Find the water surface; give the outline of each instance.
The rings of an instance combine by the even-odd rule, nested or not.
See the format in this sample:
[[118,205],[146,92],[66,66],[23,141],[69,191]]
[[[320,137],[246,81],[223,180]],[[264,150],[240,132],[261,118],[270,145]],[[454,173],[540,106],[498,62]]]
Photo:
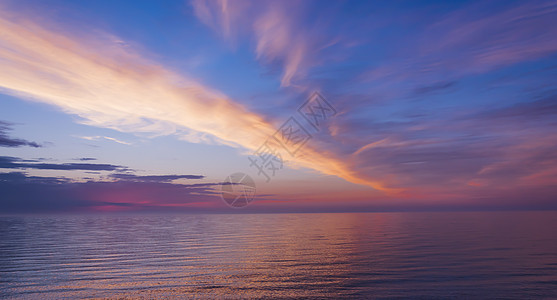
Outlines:
[[352,298],[413,297],[436,298],[557,298],[557,212],[477,212],[455,213],[438,212],[432,213],[301,214],[189,215],[137,215],[9,216],[0,218],[0,297],[9,298],[102,298],[141,297],[156,298],[177,296],[206,298],[225,297],[309,297]]

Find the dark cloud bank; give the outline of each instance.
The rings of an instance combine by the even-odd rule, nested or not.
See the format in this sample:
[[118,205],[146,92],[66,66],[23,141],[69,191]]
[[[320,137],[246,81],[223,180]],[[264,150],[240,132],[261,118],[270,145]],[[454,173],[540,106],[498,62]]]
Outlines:
[[131,211],[173,211],[185,204],[197,202],[215,202],[217,193],[212,189],[222,183],[210,183],[182,184],[169,182],[175,179],[200,179],[204,176],[194,175],[169,175],[141,176],[117,174],[109,177],[116,179],[115,181],[97,181],[75,182],[65,178],[55,177],[42,177],[30,176],[23,172],[0,173],[0,213],[37,213],[60,212],[88,212],[98,210],[117,210],[121,208]]

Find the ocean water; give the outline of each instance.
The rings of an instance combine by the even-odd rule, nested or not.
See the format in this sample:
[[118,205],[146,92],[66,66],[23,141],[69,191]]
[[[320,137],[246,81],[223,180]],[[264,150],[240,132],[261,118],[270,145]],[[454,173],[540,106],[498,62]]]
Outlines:
[[12,216],[0,217],[0,297],[5,298],[196,298],[443,298],[514,298],[518,299],[557,298],[557,212],[437,212],[428,213],[297,214],[129,215]]

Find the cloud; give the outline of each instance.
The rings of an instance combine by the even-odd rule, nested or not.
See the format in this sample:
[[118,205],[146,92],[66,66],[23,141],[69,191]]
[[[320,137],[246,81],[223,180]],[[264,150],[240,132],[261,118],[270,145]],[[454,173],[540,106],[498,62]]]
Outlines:
[[217,32],[221,34],[226,39],[232,42],[237,37],[238,23],[243,21],[245,17],[245,11],[254,4],[244,1],[234,1],[232,4],[227,0],[206,1],[196,0],[191,2],[196,16],[196,17],[206,25],[209,26]]
[[269,7],[255,20],[253,25],[257,42],[256,50],[257,58],[269,62],[278,61],[282,62],[284,70],[281,81],[281,86],[289,86],[294,78],[301,70],[310,59],[307,55],[308,47],[305,42],[304,36],[300,34],[300,28],[295,28],[290,19],[286,11],[286,7],[279,5],[274,5]]
[[206,176],[198,175],[154,175],[140,176],[132,174],[113,174],[109,177],[128,181],[149,182],[168,182],[179,179],[202,179]]
[[240,32],[252,36],[256,42],[255,51],[257,59],[266,65],[277,63],[282,66],[281,86],[286,87],[292,85],[293,81],[307,72],[309,68],[316,64],[312,51],[316,50],[315,39],[306,28],[299,26],[300,16],[298,12],[302,10],[303,2],[277,1],[236,1],[230,2],[226,0],[214,1],[205,1],[197,0],[192,2],[195,14],[201,21],[219,33],[228,41],[236,39]]
[[439,59],[449,66],[471,72],[484,72],[499,67],[524,61],[533,60],[554,53],[557,49],[557,41],[553,38],[557,33],[555,18],[557,14],[557,1],[540,1],[538,2],[522,2],[517,5],[504,7],[492,13],[486,13],[485,4],[473,4],[449,14],[441,20],[431,25],[427,30],[423,40],[424,44],[420,48],[419,52],[424,55],[439,55]]
[[[489,4],[481,2],[463,5],[449,13],[430,15],[428,24],[410,25],[417,27],[411,31],[412,37],[402,35],[399,40],[404,40],[404,48],[397,49],[397,54],[378,63],[361,75],[365,82],[379,82],[383,85],[410,82],[416,82],[422,85],[429,85],[439,79],[441,73],[444,80],[450,81],[467,76],[481,74],[516,64],[535,60],[553,55],[557,50],[557,41],[553,38],[557,33],[557,1],[530,1],[517,3],[500,3],[495,11]],[[409,13],[405,18],[411,20],[417,17],[416,13]]]
[[98,159],[94,158],[88,157],[84,157],[82,158],[78,158],[75,160],[86,161],[94,161]]
[[[515,71],[526,62],[536,64],[543,58],[542,66],[551,67],[557,48],[557,1],[511,3],[450,5],[441,10],[437,7],[424,5],[421,9],[398,7],[394,13],[389,6],[352,3],[349,15],[344,8],[327,15],[332,6],[314,2],[310,8],[304,11],[309,2],[261,1],[249,7],[220,6],[224,2],[196,1],[193,6],[212,16],[202,21],[217,31],[223,30],[218,24],[226,24],[232,38],[242,32],[252,37],[257,59],[266,65],[281,67],[281,86],[321,86],[334,96],[340,112],[329,129],[334,141],[320,139],[315,149],[327,149],[326,156],[341,157],[348,171],[340,173],[343,178],[352,175],[362,179],[370,179],[381,187],[398,188],[404,191],[400,198],[434,201],[466,201],[466,197],[500,202],[529,193],[549,202],[556,182],[555,159],[555,99],[532,101],[533,97],[522,92],[506,94],[509,89],[485,95],[486,82],[499,75],[494,71],[514,67],[507,75],[519,77]],[[536,89],[544,84],[552,88],[554,73],[535,74],[534,85],[526,86],[523,80],[512,88]],[[334,45],[335,55],[328,56],[318,45]],[[444,92],[455,92],[457,83],[459,88],[454,97],[445,97]],[[419,95],[426,103],[411,103]],[[340,40],[334,35],[338,27],[342,30]],[[514,106],[513,101],[527,102]],[[344,58],[344,64],[334,64]],[[288,6],[297,4],[296,10]]]
[[8,131],[12,130],[11,126],[13,124],[6,122],[0,120],[0,147],[15,147],[28,146],[36,148],[42,147],[38,143],[34,142],[27,141],[22,139],[12,138],[7,135]]
[[122,166],[107,164],[76,163],[51,164],[53,163],[41,163],[31,162],[25,161],[19,158],[4,156],[0,156],[0,168],[7,169],[26,169],[49,170],[64,170],[68,171],[75,170],[100,171],[108,171],[123,170],[128,169]]
[[335,136],[336,142],[330,151],[352,153],[351,157],[359,173],[378,174],[389,180],[390,186],[400,188],[408,192],[400,198],[445,202],[463,201],[467,198],[471,203],[477,199],[489,199],[489,205],[499,205],[509,199],[532,192],[528,201],[551,204],[551,193],[556,193],[557,181],[557,145],[556,122],[557,118],[556,99],[554,95],[545,95],[541,99],[513,103],[484,106],[456,110],[440,109],[435,112],[435,119],[418,113],[406,116],[402,119],[384,121],[369,119],[361,120],[336,118],[334,126],[338,132]]
[[[184,184],[171,181],[179,179],[204,179],[203,175],[146,175],[142,176],[126,173],[113,174],[99,180],[78,181],[62,177],[49,177],[31,176],[24,172],[0,173],[0,190],[2,194],[0,198],[0,211],[7,213],[79,212],[104,211],[175,211],[179,209],[186,211],[192,211],[199,210],[199,206],[206,208],[223,208],[225,204],[220,200],[218,188],[224,183],[209,182],[192,184]],[[9,162],[23,160],[17,158],[9,157],[0,157],[0,168],[7,167],[16,167]],[[64,171],[69,164],[62,164],[54,167],[63,166]],[[86,169],[91,169],[91,165],[87,165]],[[80,166],[74,169],[85,169]]]
[[66,178],[52,177],[45,177],[29,176],[25,173],[19,172],[10,172],[8,173],[0,173],[0,181],[15,183],[30,182],[38,184],[59,184],[69,182]]
[[115,138],[104,136],[79,136],[79,138],[92,141],[96,141],[102,139],[108,140],[121,144],[127,145],[131,145],[131,143],[119,140]]
[[179,209],[183,211],[196,211],[199,206],[219,208],[225,207],[217,193],[211,189],[209,183],[204,186],[190,186],[161,182],[144,182],[121,180],[113,182],[92,181],[84,182],[73,182],[63,178],[49,177],[35,177],[19,172],[0,173],[0,190],[3,194],[0,198],[0,210],[4,213],[29,213],[62,212],[120,211],[175,211]]
[[[392,19],[393,12],[386,10],[384,6],[371,3],[350,4],[349,9],[341,3],[328,3],[324,5],[316,1],[208,1],[196,0],[191,3],[199,20],[229,40],[234,40],[246,35],[252,39],[257,60],[266,66],[281,66],[281,87],[294,86],[301,89],[326,83],[328,79],[334,84],[347,83],[336,76],[330,80],[325,77],[333,70],[336,75],[345,72],[347,68],[364,72],[359,76],[365,82],[380,81],[380,85],[402,83],[414,86],[408,88],[419,94],[446,89],[459,78],[489,71],[522,62],[531,61],[551,55],[557,51],[557,43],[553,37],[557,34],[555,18],[557,11],[555,1],[526,2],[517,4],[500,3],[495,11],[491,4],[479,3],[450,6],[454,10],[443,13],[436,13],[402,9],[393,14],[398,18],[397,26],[386,26]],[[365,15],[346,13],[346,10],[361,10]],[[439,82],[438,73],[444,73],[443,82]],[[349,78],[358,77],[353,74],[346,74]],[[396,36],[392,40],[386,36]],[[353,66],[355,60],[359,66]]]
[[[68,113],[80,116],[85,124],[115,129],[126,132],[146,132],[160,134],[168,134],[185,132],[209,137],[216,143],[239,146],[251,150],[257,150],[276,129],[274,125],[264,117],[252,112],[221,93],[147,59],[118,42],[114,42],[115,38],[104,38],[82,34],[78,39],[51,29],[53,24],[34,24],[29,17],[11,14],[6,10],[1,10],[0,18],[0,88],[5,92],[16,96],[57,106]],[[346,161],[332,153],[307,145],[296,158],[289,160],[294,166],[309,168],[325,174],[337,176],[349,181],[388,191],[381,178],[360,177]],[[64,166],[44,165],[50,167],[70,168],[87,166]]]

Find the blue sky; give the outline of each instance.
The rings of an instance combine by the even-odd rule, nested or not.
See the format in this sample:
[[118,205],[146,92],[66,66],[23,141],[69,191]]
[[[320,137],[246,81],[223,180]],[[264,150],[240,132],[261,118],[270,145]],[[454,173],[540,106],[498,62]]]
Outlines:
[[[0,204],[8,211],[26,210],[12,203],[36,203],[17,193],[27,184],[40,191],[48,181],[51,195],[66,187],[73,191],[64,205],[52,205],[53,210],[221,210],[226,208],[218,196],[219,183],[234,171],[250,174],[256,181],[259,195],[249,209],[256,211],[418,209],[481,209],[554,208],[557,173],[555,152],[557,45],[555,38],[557,5],[555,1],[454,1],[391,1],[387,2],[339,1],[4,1],[0,5],[0,112],[3,166],[5,196]],[[266,141],[316,90],[339,112],[310,133],[313,138],[294,156],[284,153],[285,165],[268,183],[249,163],[248,156]],[[203,175],[202,179],[161,180],[158,184],[116,175],[121,173],[139,175]],[[66,166],[49,168],[22,164],[25,160]],[[158,191],[138,196],[125,190],[138,187]],[[116,169],[97,171],[95,164],[113,165]],[[37,142],[41,148],[15,141]],[[207,184],[202,189],[191,184]],[[77,168],[74,163],[90,164]]]

